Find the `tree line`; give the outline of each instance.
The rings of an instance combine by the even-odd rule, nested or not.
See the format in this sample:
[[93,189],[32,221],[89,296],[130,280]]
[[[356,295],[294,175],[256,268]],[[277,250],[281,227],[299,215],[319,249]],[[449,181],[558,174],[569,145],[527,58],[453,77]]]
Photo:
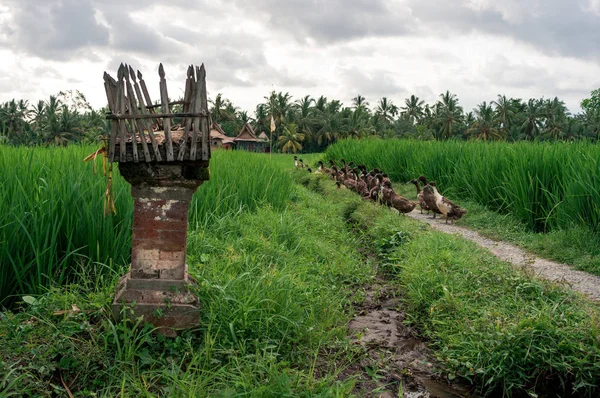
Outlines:
[[[340,101],[322,96],[315,98],[308,95],[296,100],[287,92],[271,92],[251,115],[237,107],[220,93],[211,100],[211,117],[231,136],[236,136],[245,123],[250,123],[258,134],[263,131],[270,135],[271,119],[275,126],[272,136],[274,149],[286,152],[321,151],[339,139],[374,136],[385,138],[408,138],[424,140],[468,139],[517,141],[522,140],[551,140],[556,141],[589,140],[598,141],[600,137],[600,88],[581,102],[582,112],[574,115],[569,113],[563,101],[558,98],[525,100],[498,95],[494,101],[483,102],[470,112],[465,112],[456,95],[448,91],[441,94],[435,103],[429,105],[413,94],[399,106],[385,96],[372,104],[360,94],[353,98],[351,106],[346,106]],[[0,141],[14,145],[64,145],[74,142],[99,142],[110,130],[105,118],[107,107],[94,111],[81,92],[66,91],[31,106],[25,100],[12,100],[0,105]]]

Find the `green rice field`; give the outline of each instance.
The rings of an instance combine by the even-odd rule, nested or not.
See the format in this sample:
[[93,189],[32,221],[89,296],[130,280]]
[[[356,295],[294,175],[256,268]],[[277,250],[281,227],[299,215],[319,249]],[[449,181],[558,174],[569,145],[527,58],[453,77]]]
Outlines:
[[325,155],[329,159],[353,161],[366,164],[369,169],[377,167],[387,172],[394,181],[406,182],[420,175],[425,175],[430,181],[436,181],[439,189],[446,196],[458,199],[471,200],[500,213],[511,213],[535,232],[546,232],[560,228],[569,228],[576,225],[600,234],[600,146],[592,143],[534,143],[522,142],[508,144],[504,142],[454,141],[443,142],[400,140],[374,140],[345,140],[329,147]]

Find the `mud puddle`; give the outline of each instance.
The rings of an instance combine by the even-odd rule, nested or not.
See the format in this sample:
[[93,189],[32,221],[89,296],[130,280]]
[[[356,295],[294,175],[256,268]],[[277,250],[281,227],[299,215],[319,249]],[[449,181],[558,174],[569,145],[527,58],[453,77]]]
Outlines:
[[341,378],[355,378],[356,382],[353,393],[357,396],[390,398],[395,397],[425,398],[430,397],[452,398],[459,397],[475,397],[471,392],[472,388],[446,379],[444,370],[426,344],[417,335],[414,329],[404,324],[405,315],[400,306],[400,300],[385,281],[380,280],[365,292],[366,298],[359,307],[357,315],[348,325],[354,343],[365,350],[359,361],[349,367],[341,374]]

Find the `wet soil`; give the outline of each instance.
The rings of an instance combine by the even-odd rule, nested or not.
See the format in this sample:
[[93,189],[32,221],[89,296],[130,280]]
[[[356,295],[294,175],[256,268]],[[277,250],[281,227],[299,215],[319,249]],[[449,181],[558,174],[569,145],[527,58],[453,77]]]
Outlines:
[[402,310],[400,297],[394,292],[389,282],[379,279],[364,291],[365,298],[357,309],[357,314],[348,326],[354,344],[363,349],[364,355],[340,374],[340,379],[354,378],[356,382],[353,394],[362,397],[409,397],[414,398],[439,397],[443,398],[472,397],[471,387],[455,382],[449,382],[443,368],[427,345],[417,334],[415,330],[404,323],[406,315]]

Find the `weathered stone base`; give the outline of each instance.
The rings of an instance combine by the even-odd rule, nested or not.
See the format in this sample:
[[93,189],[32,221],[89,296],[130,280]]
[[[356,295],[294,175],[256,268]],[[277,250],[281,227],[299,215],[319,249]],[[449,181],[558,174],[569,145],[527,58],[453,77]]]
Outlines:
[[134,320],[142,316],[144,322],[150,323],[158,328],[157,332],[167,336],[176,336],[177,330],[190,328],[199,325],[200,311],[200,304],[198,298],[189,288],[195,284],[188,277],[186,264],[184,280],[174,280],[162,279],[158,280],[138,279],[132,279],[130,273],[122,277],[119,282],[116,295],[112,307],[114,318],[120,321],[124,315]]

